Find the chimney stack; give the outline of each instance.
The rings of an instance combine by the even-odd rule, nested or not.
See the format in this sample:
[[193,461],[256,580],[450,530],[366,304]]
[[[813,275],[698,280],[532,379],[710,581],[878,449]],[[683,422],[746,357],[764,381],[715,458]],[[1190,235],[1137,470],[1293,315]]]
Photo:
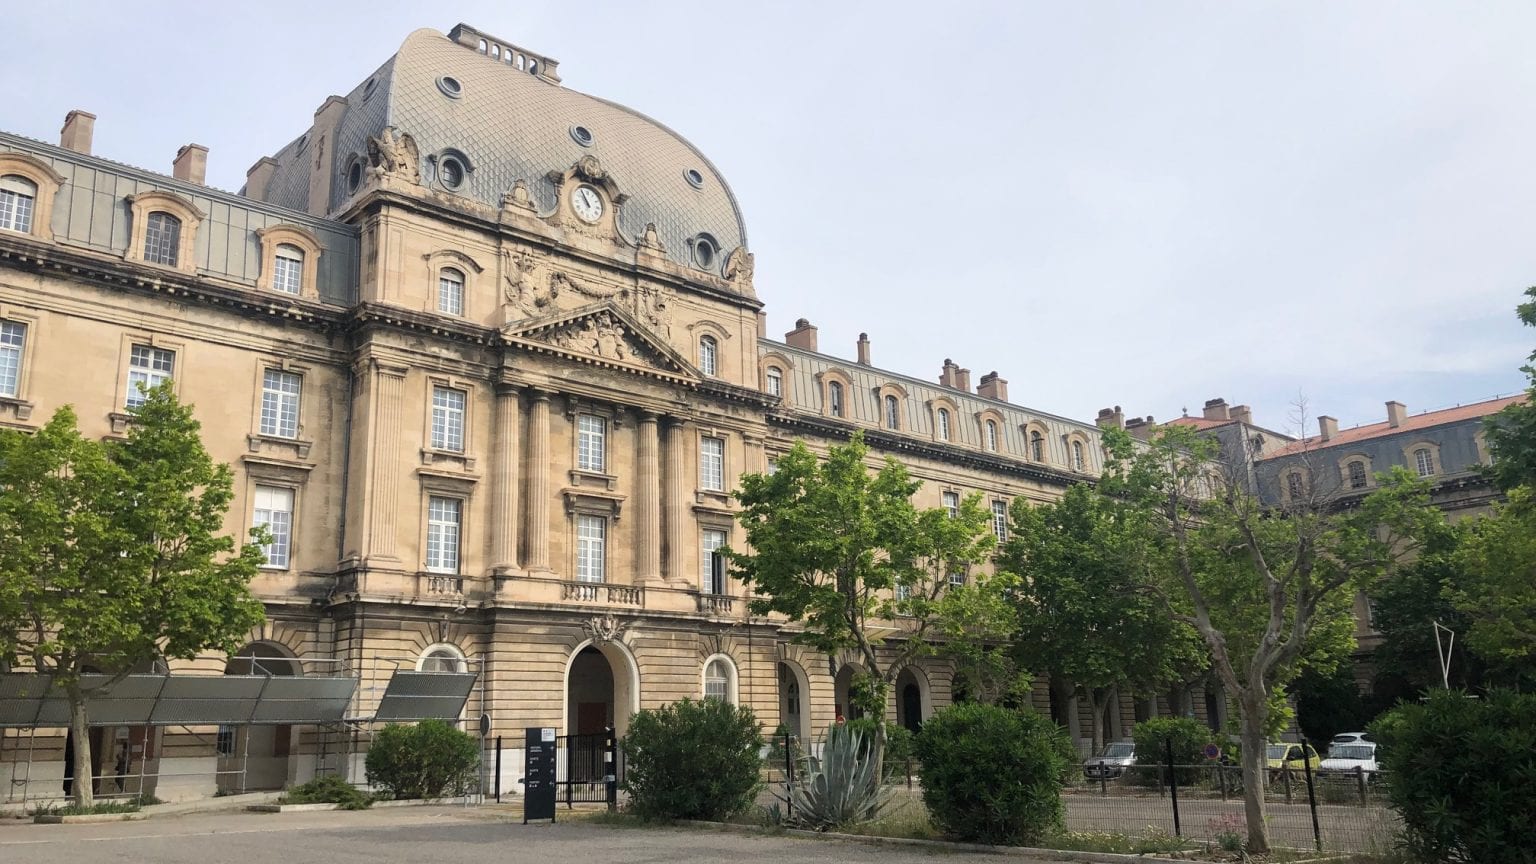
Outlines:
[[1231,406],[1229,414],[1231,419],[1246,425],[1252,425],[1252,419],[1250,406],[1245,405]]
[[267,201],[267,189],[274,174],[278,163],[270,157],[264,156],[248,169],[243,193],[246,197],[259,201]]
[[97,118],[94,114],[76,109],[68,112],[61,130],[60,146],[71,151],[87,155],[91,154],[94,123]]
[[1407,417],[1406,405],[1395,400],[1386,402],[1386,406],[1388,421],[1391,428],[1398,428],[1404,423]]
[[795,329],[785,334],[785,342],[790,346],[813,352],[817,351],[817,328],[810,324],[809,319],[801,318],[796,321]]
[[1148,415],[1144,418],[1132,418],[1124,422],[1126,431],[1138,440],[1149,441],[1157,427],[1153,415]]
[[1008,402],[1007,381],[1000,378],[996,370],[982,376],[977,389],[977,394],[983,397],[1005,402]]
[[1318,421],[1321,439],[1324,441],[1330,440],[1338,434],[1338,419],[1324,415],[1318,417]]
[[200,185],[204,185],[208,150],[206,146],[195,144],[189,144],[180,148],[173,163],[173,175],[176,179]]
[[956,389],[969,393],[971,388],[970,379],[970,370],[967,368],[958,368],[955,373],[955,385]]
[[1098,412],[1096,423],[1100,428],[1112,428],[1125,429],[1127,425],[1121,406],[1116,405],[1112,408],[1103,408]]
[[1223,397],[1218,397],[1206,401],[1204,405],[1203,415],[1204,419],[1211,420],[1225,421],[1231,419],[1228,406]]
[[947,358],[944,361],[939,382],[941,386],[953,389],[957,388],[957,378],[959,367],[951,359]]
[[870,352],[870,342],[866,333],[860,332],[857,344],[857,360],[858,364],[866,366],[871,365]]

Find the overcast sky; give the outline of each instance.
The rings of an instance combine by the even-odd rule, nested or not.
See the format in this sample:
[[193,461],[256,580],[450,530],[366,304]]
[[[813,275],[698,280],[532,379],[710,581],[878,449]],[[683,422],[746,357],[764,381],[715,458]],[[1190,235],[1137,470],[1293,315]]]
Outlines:
[[238,190],[248,166],[304,131],[324,97],[353,89],[420,26],[445,32],[460,21],[560,60],[564,85],[626,104],[669,124],[705,152],[731,183],[744,211],[771,333],[777,338],[802,316],[819,326],[822,350],[851,359],[858,332],[869,332],[876,365],[933,381],[947,356],[979,375],[994,369],[1010,382],[1012,402],[1086,420],[1109,404],[1165,420],[1214,396],[1253,405],[1257,422],[1284,431],[1298,394],[1345,426],[1382,419],[1388,398],[1416,412],[1516,392],[1536,333],[1524,332],[1511,311],[1536,275],[1536,3],[942,3],[512,2],[113,2],[7,3],[0,69],[0,129],[54,142],[67,109],[97,113],[96,154],[167,173],[177,147],[192,141],[210,146],[209,183]]

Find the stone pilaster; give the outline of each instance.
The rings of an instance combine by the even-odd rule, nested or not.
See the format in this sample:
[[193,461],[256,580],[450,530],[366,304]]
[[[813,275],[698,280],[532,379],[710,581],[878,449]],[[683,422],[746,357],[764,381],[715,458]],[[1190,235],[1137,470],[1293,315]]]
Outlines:
[[527,555],[527,569],[531,572],[551,573],[549,543],[549,484],[550,470],[549,453],[550,421],[549,392],[534,389],[531,395],[532,400],[530,413],[527,452],[527,494],[526,505],[528,530],[526,547]]
[[369,444],[367,477],[369,494],[366,537],[362,553],[365,560],[398,561],[396,540],[398,533],[396,517],[400,507],[399,494],[402,484],[399,474],[400,434],[407,367],[373,360],[368,369],[369,402]]
[[662,529],[660,463],[658,417],[654,412],[641,411],[639,415],[637,440],[636,535],[636,584],[658,583],[662,581],[661,561]]
[[518,465],[520,457],[520,401],[518,389],[514,385],[503,383],[496,388],[495,418],[491,486],[492,573],[503,574],[516,571],[519,565]]
[[667,554],[666,579],[678,587],[687,587],[691,584],[688,567],[693,549],[689,529],[691,523],[688,491],[690,487],[687,451],[688,428],[681,418],[669,417],[667,421],[666,456],[663,468],[665,479],[665,523]]

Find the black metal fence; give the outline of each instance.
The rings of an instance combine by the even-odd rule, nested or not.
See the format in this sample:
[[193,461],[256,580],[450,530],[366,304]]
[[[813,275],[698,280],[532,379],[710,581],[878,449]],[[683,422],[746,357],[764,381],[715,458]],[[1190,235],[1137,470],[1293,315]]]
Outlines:
[[556,738],[558,755],[556,788],[558,801],[564,802],[569,809],[576,803],[604,803],[616,810],[618,784],[622,782],[623,766],[622,754],[617,745],[617,738],[612,729],[601,733],[560,736]]

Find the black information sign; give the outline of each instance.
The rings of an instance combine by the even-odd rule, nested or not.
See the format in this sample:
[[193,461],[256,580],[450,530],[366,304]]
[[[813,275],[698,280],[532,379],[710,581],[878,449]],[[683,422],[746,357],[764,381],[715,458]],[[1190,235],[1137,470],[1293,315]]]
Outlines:
[[554,728],[526,727],[524,793],[524,824],[530,819],[548,819],[554,822],[556,814],[556,788],[557,742]]

